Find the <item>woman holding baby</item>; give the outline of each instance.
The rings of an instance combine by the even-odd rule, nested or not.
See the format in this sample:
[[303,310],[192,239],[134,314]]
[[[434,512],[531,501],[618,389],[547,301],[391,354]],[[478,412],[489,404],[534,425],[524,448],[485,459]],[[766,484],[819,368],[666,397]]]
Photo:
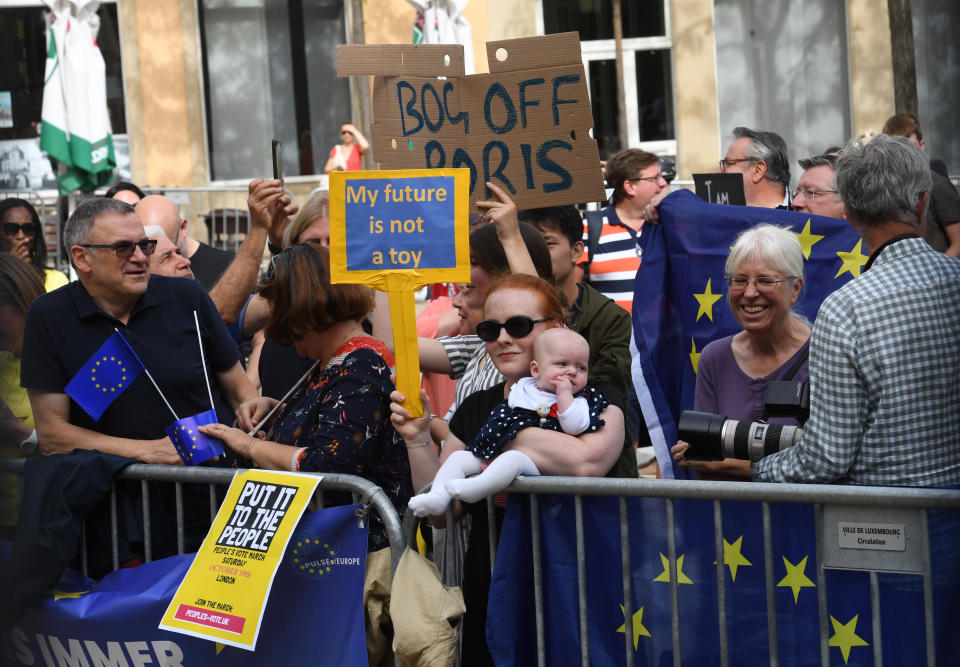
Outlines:
[[[498,279],[489,287],[483,309],[485,319],[476,329],[484,340],[487,353],[506,380],[491,388],[476,392],[465,399],[450,421],[450,435],[438,457],[429,435],[427,418],[411,419],[400,404],[405,398],[397,392],[392,395],[393,425],[406,441],[414,489],[419,489],[433,480],[441,466],[457,452],[464,452],[488,423],[496,407],[505,401],[519,381],[531,375],[535,339],[545,331],[562,326],[566,316],[558,290],[544,280],[528,275],[513,274]],[[520,429],[502,446],[505,452],[521,452],[531,465],[523,472],[553,475],[600,476],[607,473],[619,456],[623,441],[623,414],[616,406],[606,406],[592,419],[582,435],[576,436],[537,425]],[[465,559],[463,590],[467,608],[463,631],[462,664],[492,664],[485,642],[486,599],[490,581],[489,549],[486,505],[482,502],[464,506],[473,516],[473,526]],[[553,393],[566,404],[566,388],[553,384]],[[426,396],[421,392],[425,413],[430,414]]]

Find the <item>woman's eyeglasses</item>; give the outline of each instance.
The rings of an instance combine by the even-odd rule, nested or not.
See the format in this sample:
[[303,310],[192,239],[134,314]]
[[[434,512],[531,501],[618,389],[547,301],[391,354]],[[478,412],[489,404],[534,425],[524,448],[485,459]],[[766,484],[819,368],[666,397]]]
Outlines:
[[514,316],[509,318],[503,323],[493,320],[484,320],[477,324],[476,329],[477,336],[484,342],[493,342],[499,337],[501,328],[505,329],[508,335],[514,338],[523,338],[530,334],[536,324],[548,321],[549,318],[533,319],[526,316]]
[[12,237],[16,236],[21,231],[27,236],[34,237],[37,233],[37,225],[32,222],[28,223],[2,222],[2,230],[4,235]]
[[792,276],[778,278],[767,276],[761,276],[753,279],[747,277],[742,275],[726,275],[725,280],[727,284],[731,289],[738,290],[745,290],[751,280],[753,280],[758,291],[772,291],[781,283],[787,281],[796,279]]
[[81,247],[111,250],[115,252],[118,259],[126,260],[133,256],[135,248],[139,247],[143,254],[147,256],[154,254],[157,246],[157,240],[145,239],[137,242],[127,241],[121,241],[111,244],[79,244]]

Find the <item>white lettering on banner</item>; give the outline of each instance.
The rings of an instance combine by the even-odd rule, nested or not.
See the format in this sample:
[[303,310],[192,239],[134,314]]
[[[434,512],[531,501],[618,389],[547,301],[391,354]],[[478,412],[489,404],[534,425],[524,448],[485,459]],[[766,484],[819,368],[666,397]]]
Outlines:
[[885,524],[842,522],[838,522],[838,544],[842,548],[895,551],[904,551],[906,547],[905,542],[905,524]]
[[14,647],[12,665],[42,665],[49,667],[143,667],[147,665],[161,667],[183,667],[184,653],[179,645],[172,641],[106,641],[84,640],[37,633],[34,637],[39,656],[31,645],[30,638],[17,626],[8,631]]

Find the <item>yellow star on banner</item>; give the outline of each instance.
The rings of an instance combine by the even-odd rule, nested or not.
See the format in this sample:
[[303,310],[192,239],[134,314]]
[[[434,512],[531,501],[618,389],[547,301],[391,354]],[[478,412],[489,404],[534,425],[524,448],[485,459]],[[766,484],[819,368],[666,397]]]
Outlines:
[[724,552],[723,561],[730,569],[732,580],[735,581],[738,566],[752,566],[752,563],[747,560],[741,553],[741,546],[743,537],[742,535],[732,544],[725,539],[723,541],[723,550]]
[[216,655],[219,655],[225,647],[226,645],[221,643],[215,642],[215,645]]
[[91,591],[84,591],[70,592],[62,591],[57,589],[53,589],[49,591],[53,596],[55,602],[62,599],[76,599]]
[[690,358],[695,374],[698,372],[698,366],[699,358],[702,354],[697,351],[694,338],[691,336],[691,349]]
[[777,583],[777,587],[791,587],[796,605],[800,589],[804,587],[815,587],[815,585],[805,574],[805,568],[808,557],[806,556],[796,565],[792,564],[785,556],[782,556],[787,574],[781,581]]
[[867,262],[869,258],[861,252],[862,242],[862,238],[850,252],[836,252],[837,256],[842,260],[842,264],[834,278],[838,277],[848,271],[855,277],[859,277],[862,268]]
[[828,645],[832,647],[840,647],[844,660],[847,665],[851,648],[855,646],[867,646],[870,644],[857,635],[855,631],[859,615],[855,615],[848,623],[842,624],[830,615],[830,620],[834,630],[834,635],[829,638]]
[[797,236],[802,248],[805,259],[809,259],[812,248],[816,243],[826,237],[822,235],[811,234],[810,227],[811,220],[808,219],[802,231]]
[[[650,633],[642,624],[643,607],[639,607],[641,608],[632,615],[633,642],[635,650],[637,649],[640,636],[652,637]],[[618,633],[626,633],[626,623],[625,623],[617,629]],[[620,606],[622,614],[625,614],[625,607],[621,604]]]
[[[660,552],[660,558],[664,571],[653,580],[656,582],[670,582],[669,566],[669,560],[667,556]],[[693,584],[694,582],[687,577],[687,575],[683,573],[682,569],[685,556],[682,554],[677,558],[676,567],[679,584]]]
[[703,315],[705,315],[713,322],[712,308],[714,303],[718,300],[722,298],[722,294],[716,294],[712,293],[711,284],[711,279],[708,279],[704,293],[693,293],[694,298],[698,301],[699,307],[695,322]]

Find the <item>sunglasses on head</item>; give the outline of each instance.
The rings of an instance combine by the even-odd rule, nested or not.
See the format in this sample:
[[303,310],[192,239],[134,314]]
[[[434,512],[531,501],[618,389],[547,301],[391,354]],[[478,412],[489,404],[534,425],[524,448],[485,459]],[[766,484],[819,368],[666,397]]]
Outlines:
[[13,237],[22,231],[27,236],[35,236],[37,233],[37,228],[36,224],[32,222],[28,223],[2,222],[2,230],[4,235]]
[[505,329],[508,335],[514,338],[523,338],[530,334],[533,329],[535,324],[545,322],[550,318],[533,319],[526,316],[514,316],[509,318],[503,323],[493,320],[484,320],[477,324],[476,329],[476,334],[482,341],[489,342],[495,341],[499,337],[501,328]]
[[149,256],[155,253],[157,245],[157,240],[144,239],[137,242],[129,241],[121,241],[111,244],[79,244],[81,247],[102,249],[115,251],[118,259],[128,259],[134,255],[135,248],[139,247],[145,256]]

